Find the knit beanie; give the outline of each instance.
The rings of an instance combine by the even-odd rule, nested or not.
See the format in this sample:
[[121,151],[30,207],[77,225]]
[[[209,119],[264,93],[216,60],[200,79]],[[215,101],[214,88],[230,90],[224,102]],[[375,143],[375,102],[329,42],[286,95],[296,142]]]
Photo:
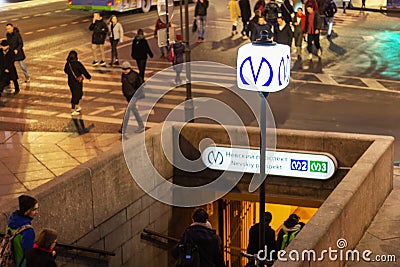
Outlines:
[[26,211],[27,211],[35,206],[36,202],[37,203],[39,202],[34,198],[30,196],[26,195],[22,195],[18,197],[19,205],[19,213],[22,215],[24,215]]

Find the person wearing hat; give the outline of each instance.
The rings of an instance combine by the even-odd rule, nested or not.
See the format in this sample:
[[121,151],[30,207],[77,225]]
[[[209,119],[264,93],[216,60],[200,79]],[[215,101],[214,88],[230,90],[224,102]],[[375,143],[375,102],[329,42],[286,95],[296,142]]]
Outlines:
[[299,222],[300,218],[297,214],[291,214],[288,218],[283,224],[281,229],[278,234],[277,241],[277,245],[279,250],[284,250],[300,231],[302,228],[304,224],[303,224]]
[[[270,212],[266,212],[264,216],[265,218],[265,244],[267,247],[267,259],[270,263],[277,258],[275,252],[276,250],[275,231],[270,225],[272,219],[272,215]],[[249,233],[249,242],[247,248],[247,253],[253,255],[257,253],[265,248],[260,248],[259,241],[260,223],[256,223],[250,228]],[[267,267],[271,264],[267,263]],[[249,263],[248,266],[252,266]],[[272,250],[274,252],[271,254]]]
[[54,229],[43,228],[39,233],[35,239],[34,245],[33,249],[27,252],[26,259],[26,267],[56,267],[55,257],[55,253],[54,248],[56,244],[57,240],[57,233]]
[[170,46],[175,56],[173,63],[172,61],[173,67],[176,73],[175,82],[176,85],[180,85],[181,83],[180,73],[182,72],[183,67],[182,63],[184,63],[183,55],[184,55],[185,50],[185,46],[182,41],[182,35],[180,34],[176,34],[176,42]]
[[140,74],[133,70],[130,63],[126,61],[121,65],[122,69],[121,81],[122,83],[122,91],[128,103],[129,103],[127,111],[125,113],[124,120],[120,129],[119,132],[125,134],[126,129],[129,119],[131,110],[134,115],[138,123],[138,127],[135,131],[135,133],[142,133],[145,129],[143,121],[136,107],[136,103],[139,99],[144,98],[144,94],[142,90],[138,90],[143,83],[143,80],[140,75]]
[[[13,81],[14,86],[15,90],[15,94],[18,94],[20,90],[18,82],[18,76],[17,71],[14,64],[15,60],[15,54],[11,51],[10,46],[7,40],[2,40],[0,44],[0,63],[1,75],[3,78],[2,85],[7,85],[12,81]],[[2,86],[1,91],[4,87]]]
[[[37,216],[39,207],[38,202],[35,198],[27,195],[22,195],[18,197],[19,206],[19,210],[12,213],[8,220],[8,229],[11,234],[19,228],[25,225],[31,225],[31,221]],[[26,254],[29,250],[33,249],[35,234],[32,227],[26,229],[16,236],[13,241],[13,246],[16,266],[26,267],[26,259],[25,261]]]

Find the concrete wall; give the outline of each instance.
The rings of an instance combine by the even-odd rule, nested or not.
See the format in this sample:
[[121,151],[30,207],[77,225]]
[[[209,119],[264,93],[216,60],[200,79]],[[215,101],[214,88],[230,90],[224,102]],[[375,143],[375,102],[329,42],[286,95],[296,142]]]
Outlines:
[[[37,232],[44,227],[50,227],[56,229],[59,233],[59,242],[102,249],[116,253],[116,257],[111,257],[109,266],[160,266],[159,262],[167,262],[168,253],[140,240],[140,233],[145,227],[161,233],[167,234],[172,212],[171,207],[154,200],[142,191],[133,180],[127,168],[121,146],[117,146],[106,153],[56,178],[50,182],[30,192],[34,196],[39,200],[40,210],[39,216],[32,223]],[[160,133],[157,127],[146,132],[146,146],[152,162],[166,179],[172,178],[172,166],[162,156],[160,144]],[[1,216],[0,227],[4,230],[7,217],[18,207],[16,200],[11,201],[1,200],[0,204]],[[143,162],[144,152],[137,149],[136,140],[132,140],[127,152],[135,156],[137,166],[144,175],[147,166],[142,166],[137,162]]]
[[[31,192],[31,194],[39,199],[41,215],[34,222],[34,226],[37,231],[44,226],[55,228],[60,234],[59,242],[75,244],[113,251],[118,255],[111,259],[110,266],[161,266],[168,262],[168,253],[140,240],[140,233],[144,227],[166,234],[170,233],[167,228],[178,227],[170,224],[173,209],[152,199],[139,188],[133,180],[127,168],[121,147],[116,147],[109,152],[78,167]],[[340,238],[346,238],[349,249],[355,247],[377,211],[392,188],[392,169],[394,150],[392,137],[285,130],[277,130],[277,147],[284,149],[319,151],[331,153],[338,161],[339,167],[351,167],[350,171],[335,185],[327,183],[330,194],[314,216],[287,249],[300,251],[313,249],[319,251],[330,247],[336,249],[336,241]],[[166,179],[172,179],[175,171],[162,152],[160,127],[155,127],[145,133],[146,152],[140,149],[139,139],[133,137],[127,150],[132,155],[130,166],[138,169],[140,174],[151,177],[155,172],[143,162],[148,155],[151,162]],[[198,149],[201,139],[212,138],[216,144],[229,144],[228,136],[220,125],[190,124],[183,128],[180,134],[188,153],[193,157],[199,156]],[[7,217],[17,206],[17,201],[0,200],[0,227],[4,229]],[[345,262],[276,262],[275,267],[286,266],[343,266]],[[271,180],[278,192],[294,182],[293,190],[299,194],[303,181],[287,180],[279,187],[283,179],[277,177]],[[259,147],[259,134],[257,128],[247,128],[251,146]],[[308,180],[306,184],[308,194],[316,193],[327,185],[314,185]],[[173,134],[171,126],[164,127],[167,141]],[[240,137],[240,131],[233,132]]]

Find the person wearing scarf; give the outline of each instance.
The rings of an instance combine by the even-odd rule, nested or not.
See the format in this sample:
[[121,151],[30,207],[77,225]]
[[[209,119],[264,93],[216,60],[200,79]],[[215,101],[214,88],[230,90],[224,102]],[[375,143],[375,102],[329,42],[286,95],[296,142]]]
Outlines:
[[57,267],[55,260],[55,254],[54,248],[56,244],[57,238],[57,232],[52,229],[45,228],[40,231],[35,240],[34,246],[32,250],[28,251],[26,255],[26,267]]

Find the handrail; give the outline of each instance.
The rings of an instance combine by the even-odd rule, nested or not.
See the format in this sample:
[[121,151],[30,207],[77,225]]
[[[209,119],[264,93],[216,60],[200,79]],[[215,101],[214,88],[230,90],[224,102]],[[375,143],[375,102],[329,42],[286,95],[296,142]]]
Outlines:
[[76,250],[93,253],[101,254],[107,256],[114,256],[117,255],[113,252],[111,252],[104,250],[97,249],[85,247],[73,245],[70,245],[56,242],[56,247],[60,247],[72,250]]
[[[56,245],[56,247],[65,248],[71,250],[76,250],[93,253],[101,254],[107,256],[113,256],[117,255],[115,253],[103,250],[91,248],[79,246],[74,245],[70,245],[57,242]],[[5,234],[4,233],[0,233],[0,238],[4,238]]]
[[165,239],[169,241],[175,242],[179,242],[179,239],[167,236],[163,234],[147,229],[143,229],[143,232],[147,234],[151,235]]

